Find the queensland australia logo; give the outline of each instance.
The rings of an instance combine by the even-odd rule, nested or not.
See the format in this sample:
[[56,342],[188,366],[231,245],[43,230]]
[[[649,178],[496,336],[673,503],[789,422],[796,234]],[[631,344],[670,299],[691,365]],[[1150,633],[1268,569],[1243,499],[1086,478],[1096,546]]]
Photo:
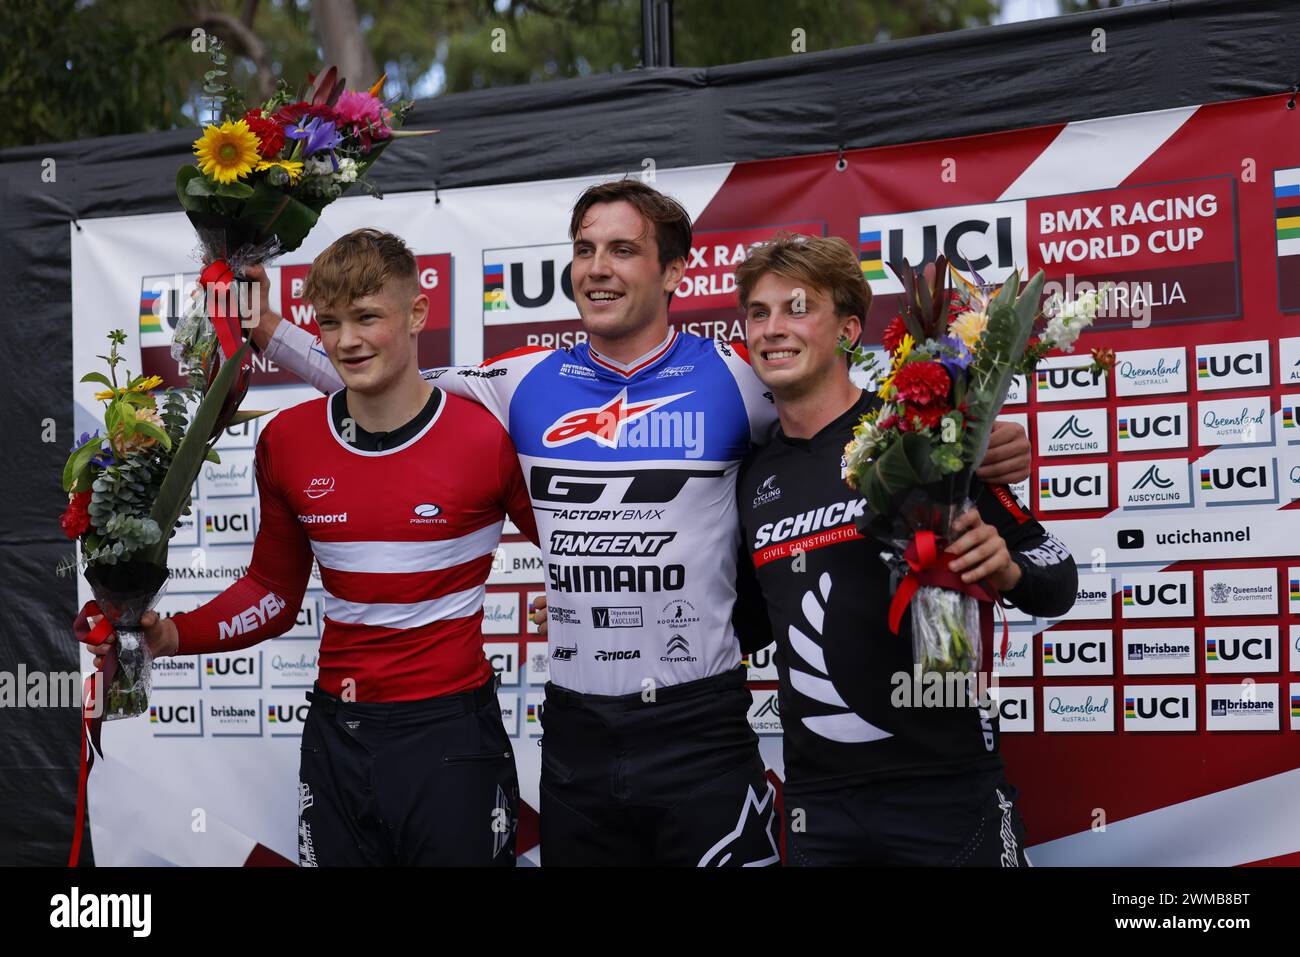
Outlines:
[[776,484],[776,475],[770,475],[758,485],[753,503],[756,508],[779,499],[781,495],[781,490]]
[[656,414],[658,410],[693,393],[689,392],[641,400],[629,401],[626,386],[613,399],[601,406],[584,408],[561,414],[543,433],[543,444],[549,448],[562,447],[584,439],[589,439],[606,448],[631,447],[667,447],[686,448],[688,457],[698,458],[702,451],[702,413],[680,412]]
[[314,499],[319,499],[332,492],[335,488],[335,477],[323,477],[313,478],[307,487],[303,490],[305,495],[309,498]]

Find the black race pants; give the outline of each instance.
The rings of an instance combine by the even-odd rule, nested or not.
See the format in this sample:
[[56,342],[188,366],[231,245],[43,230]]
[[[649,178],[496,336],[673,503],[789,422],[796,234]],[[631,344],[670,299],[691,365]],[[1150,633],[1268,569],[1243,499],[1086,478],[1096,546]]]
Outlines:
[[618,865],[739,866],[771,865],[779,862],[775,793],[768,780],[747,715],[752,698],[743,669],[655,691],[652,701],[642,695],[604,696],[577,694],[548,683],[542,719],[543,727],[540,823],[543,866],[614,866]]
[[518,786],[512,746],[502,724],[494,677],[476,691],[409,702],[373,703],[345,702],[316,688],[307,696],[312,703],[303,731],[300,776],[299,863],[304,866],[514,866]]

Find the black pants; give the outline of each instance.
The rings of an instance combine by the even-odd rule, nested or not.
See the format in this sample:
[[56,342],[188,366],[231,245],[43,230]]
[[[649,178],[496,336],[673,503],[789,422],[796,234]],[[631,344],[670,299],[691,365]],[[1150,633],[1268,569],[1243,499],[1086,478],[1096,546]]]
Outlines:
[[792,866],[974,866],[1005,867],[1026,866],[1023,821],[1014,803],[1018,795],[1000,768],[957,775],[915,778],[829,791],[803,791],[786,786],[784,797],[787,863]]
[[300,775],[299,863],[304,866],[514,866],[518,799],[518,784],[512,747],[502,722],[494,677],[476,691],[410,702],[350,703],[316,689],[307,696],[312,703],[303,730]]
[[747,715],[752,699],[742,670],[656,690],[652,701],[639,694],[620,696],[582,695],[548,684],[542,719],[543,727],[540,823],[543,866],[604,865],[753,866],[779,863],[775,792],[768,780]]

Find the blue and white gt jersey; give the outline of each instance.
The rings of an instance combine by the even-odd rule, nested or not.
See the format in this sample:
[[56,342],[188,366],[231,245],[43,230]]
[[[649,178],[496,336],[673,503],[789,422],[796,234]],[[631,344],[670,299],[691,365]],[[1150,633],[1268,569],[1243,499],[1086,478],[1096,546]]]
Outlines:
[[[432,369],[422,374],[435,385],[484,404],[510,432],[527,482],[545,563],[551,681],[580,693],[618,695],[692,681],[736,668],[741,655],[732,624],[739,536],[734,487],[739,466],[753,442],[765,437],[775,417],[774,407],[740,347],[671,330],[663,343],[630,364],[620,364],[582,344],[566,350],[521,349],[474,367]],[[283,321],[266,351],[267,357],[328,392],[342,386],[339,378],[311,334]]]

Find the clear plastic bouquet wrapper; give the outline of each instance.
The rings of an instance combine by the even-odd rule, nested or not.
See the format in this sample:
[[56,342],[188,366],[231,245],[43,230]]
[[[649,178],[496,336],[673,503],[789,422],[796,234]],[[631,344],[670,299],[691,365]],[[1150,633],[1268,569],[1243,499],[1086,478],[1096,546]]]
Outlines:
[[[981,669],[981,603],[998,604],[999,596],[987,582],[964,583],[948,566],[952,522],[970,506],[974,470],[986,453],[993,424],[1016,374],[1027,374],[1051,350],[1071,351],[1078,337],[1098,313],[1105,289],[1086,293],[1066,303],[1056,298],[1040,308],[1044,275],[1041,270],[1022,289],[1017,271],[1001,286],[965,279],[941,257],[919,270],[903,262],[898,272],[904,288],[904,309],[884,330],[885,365],[863,349],[854,350],[851,357],[879,382],[878,405],[861,418],[845,451],[845,479],[867,501],[871,511],[858,519],[858,531],[888,545],[881,559],[891,566],[895,588],[889,613],[890,627],[898,634],[905,611],[909,613],[914,662],[923,672],[974,673]],[[1114,361],[1113,351],[1094,349],[1090,369],[1103,375]],[[1045,324],[1038,340],[1030,337],[1040,318]],[[1004,620],[1001,653],[1005,658],[1008,635]],[[956,291],[947,286],[950,274],[958,284]]]
[[96,637],[117,631],[118,640],[104,662],[103,699],[86,703],[100,721],[131,717],[147,711],[151,682],[151,655],[139,628],[141,616],[155,605],[168,580],[167,547],[183,516],[189,515],[191,490],[204,460],[220,462],[212,447],[226,426],[262,413],[238,411],[248,380],[238,375],[248,347],[242,344],[226,362],[212,334],[200,335],[178,349],[188,375],[187,387],[158,390],[162,379],[119,369],[125,361],[118,348],[127,341],[122,329],[109,333],[108,372],[89,372],[80,380],[105,386],[95,397],[104,403],[103,430],[81,436],[66,461],[62,482],[70,500],[60,522],[66,535],[80,544],[79,554],[60,567],[60,573],[81,569],[95,597],[93,613],[102,615]]

